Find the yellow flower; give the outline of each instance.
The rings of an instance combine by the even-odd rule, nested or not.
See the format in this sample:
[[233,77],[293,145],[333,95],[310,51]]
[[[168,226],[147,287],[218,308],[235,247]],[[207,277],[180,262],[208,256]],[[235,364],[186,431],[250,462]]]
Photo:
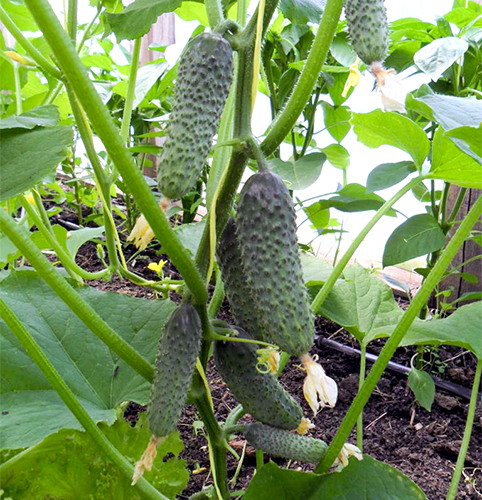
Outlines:
[[35,62],[13,51],[5,51],[4,54],[14,61],[24,66],[35,66]]
[[303,393],[315,416],[320,408],[321,410],[326,406],[333,408],[337,402],[338,391],[336,382],[331,378],[326,375],[324,369],[307,354],[301,357],[302,363],[307,374],[303,386]]
[[351,87],[356,87],[359,83],[361,76],[361,74],[358,68],[361,60],[357,57],[355,62],[351,67],[350,65],[350,70],[348,78],[346,82],[343,90],[342,97],[347,97],[349,91]]
[[376,79],[377,83],[377,88],[381,93],[383,107],[385,111],[397,111],[402,113],[406,113],[405,102],[407,92],[404,89],[401,81],[394,69],[390,69],[386,70],[381,63],[373,62],[370,68]]
[[135,246],[140,250],[144,250],[152,239],[154,238],[154,232],[153,232],[143,214],[137,220],[135,225],[126,241],[132,241]]
[[296,430],[298,434],[303,435],[305,435],[308,431],[310,429],[314,428],[315,426],[316,425],[312,424],[310,420],[305,418],[303,416],[301,422]]
[[35,200],[34,196],[30,191],[25,197],[26,200],[30,205],[35,206]]
[[358,447],[354,445],[349,443],[345,443],[337,458],[334,463],[335,466],[338,466],[336,470],[340,470],[348,465],[348,461],[350,456],[355,456],[359,460],[363,459],[362,453]]
[[167,263],[168,262],[164,260],[160,260],[157,264],[153,262],[148,265],[148,269],[149,269],[160,274],[161,273],[163,268]]

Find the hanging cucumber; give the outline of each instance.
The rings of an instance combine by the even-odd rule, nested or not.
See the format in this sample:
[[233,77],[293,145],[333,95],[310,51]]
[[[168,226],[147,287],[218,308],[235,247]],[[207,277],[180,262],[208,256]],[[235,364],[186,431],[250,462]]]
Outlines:
[[296,221],[293,203],[289,192],[282,180],[278,175],[267,170],[262,170],[248,179],[241,193],[238,206],[237,233],[247,282],[252,294],[259,315],[258,320],[260,329],[285,352],[298,356],[305,354],[310,350],[314,339],[314,326],[306,289],[304,285],[296,233]]
[[180,198],[190,191],[198,179],[208,156],[224,105],[230,89],[233,74],[232,59],[232,50],[229,42],[217,33],[204,33],[191,40],[180,62],[169,126],[167,132],[167,137],[160,159],[158,179],[160,191],[170,199]]
[[186,303],[179,306],[175,309],[166,323],[159,344],[155,365],[154,379],[151,388],[151,396],[147,419],[149,428],[152,434],[151,440],[145,452],[136,464],[133,482],[134,484],[142,475],[145,470],[150,470],[156,454],[156,446],[168,435],[175,430],[188,394],[195,366],[196,359],[200,349],[202,334],[201,322],[196,310],[192,305]]
[[[216,365],[223,379],[231,390],[238,401],[244,408],[249,413],[257,420],[281,428],[290,430],[295,429],[300,425],[303,415],[300,405],[283,388],[279,382],[271,372],[263,373],[257,370],[258,360],[255,344],[231,341],[216,341],[214,353]],[[253,338],[240,328],[235,327],[239,334],[239,338],[250,339]]]
[[346,0],[345,5],[345,14],[353,48],[362,61],[369,65],[374,62],[383,62],[387,56],[389,43],[387,15],[383,0]]
[[325,454],[328,447],[324,441],[310,437],[297,435],[285,430],[262,424],[257,423],[246,426],[246,430],[243,432],[248,442],[256,449],[261,450],[271,456],[285,458],[291,460],[296,460],[301,462],[314,464],[319,463]]
[[263,335],[257,323],[257,315],[255,301],[246,281],[239,243],[236,234],[236,225],[232,217],[228,222],[220,238],[217,248],[217,255],[222,275],[225,290],[236,325],[247,331],[254,339],[270,342],[270,339]]

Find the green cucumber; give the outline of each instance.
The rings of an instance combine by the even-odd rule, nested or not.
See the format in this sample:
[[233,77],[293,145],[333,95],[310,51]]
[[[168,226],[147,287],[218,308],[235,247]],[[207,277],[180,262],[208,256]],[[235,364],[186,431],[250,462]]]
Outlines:
[[180,61],[170,122],[159,165],[158,182],[161,193],[171,199],[182,197],[192,189],[200,176],[211,148],[213,138],[216,132],[225,101],[228,95],[233,76],[232,51],[230,43],[217,33],[203,33],[192,40]]
[[175,430],[190,387],[196,360],[200,349],[202,334],[201,323],[196,309],[190,304],[182,304],[176,308],[165,325],[162,337],[160,338],[158,352],[155,363],[155,374],[151,389],[151,399],[148,411],[148,424],[151,432],[154,436],[163,437]]
[[314,340],[314,325],[303,277],[296,234],[296,218],[291,196],[280,176],[267,170],[263,170],[248,179],[241,193],[238,206],[237,231],[247,283],[252,293],[259,314],[258,321],[259,327],[285,352],[298,356],[305,354],[310,350]]
[[258,325],[256,308],[251,291],[248,286],[244,273],[244,267],[242,261],[240,249],[236,234],[236,225],[234,220],[230,218],[218,242],[217,251],[218,262],[221,270],[225,291],[236,325],[240,327],[251,335],[255,339],[267,342],[271,340],[263,335]]
[[301,436],[282,429],[275,428],[264,424],[255,423],[247,426],[244,434],[249,444],[256,449],[261,450],[271,456],[313,464],[319,463],[325,454],[328,447],[324,441],[306,436]]
[[[255,344],[242,342],[228,341],[215,341],[214,356],[217,369],[237,400],[251,416],[262,422],[281,428],[290,430],[298,427],[301,422],[303,414],[300,406],[282,386],[272,372],[262,373],[257,370],[258,358]],[[234,327],[238,332],[240,338],[251,339],[253,338],[238,327]]]
[[387,56],[389,44],[389,34],[386,10],[383,0],[346,0],[345,5],[345,14],[353,48],[362,61],[369,65],[374,62],[383,62]]

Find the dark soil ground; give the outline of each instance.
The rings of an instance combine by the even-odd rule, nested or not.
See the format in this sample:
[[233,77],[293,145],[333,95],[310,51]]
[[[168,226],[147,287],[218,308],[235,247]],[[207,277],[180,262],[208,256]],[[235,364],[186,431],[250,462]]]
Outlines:
[[[443,500],[448,489],[462,439],[469,402],[458,396],[438,389],[431,413],[415,404],[413,395],[407,386],[407,376],[387,371],[381,379],[364,412],[364,425],[365,433],[364,452],[397,468],[406,474],[422,488],[430,500]],[[337,382],[339,390],[338,403],[334,409],[322,409],[313,421],[316,426],[309,434],[329,442],[335,433],[357,391],[359,363],[358,358],[324,347],[318,341],[310,354],[317,354],[327,374]],[[179,423],[179,430],[186,446],[182,455],[192,473],[188,487],[180,498],[186,499],[193,493],[212,483],[210,472],[207,445],[202,428],[198,428],[199,417],[194,406],[187,406]],[[471,441],[458,492],[457,500],[482,500],[482,408],[479,400]],[[436,375],[471,389],[476,363],[473,355],[458,348],[442,347],[432,353],[433,367]],[[208,375],[217,416],[222,421],[237,404],[229,390],[219,376],[214,366],[210,363]],[[285,388],[302,404],[306,416],[312,419],[312,414],[303,397],[302,387],[304,374],[295,360],[291,360],[280,379]],[[97,288],[140,297],[154,298],[153,292],[115,277],[109,282],[101,281],[89,283]],[[336,325],[321,318],[316,319],[316,333],[321,338],[330,338],[346,345],[357,347],[353,338]],[[158,247],[152,247],[128,264],[131,269],[149,279],[155,279],[155,274],[146,268],[148,263],[159,260]],[[233,489],[245,488],[253,476],[255,465],[254,451],[248,445],[242,470]],[[101,266],[93,243],[87,243],[81,250],[76,261],[85,269],[98,270]],[[400,348],[393,360],[406,366],[415,352],[413,348]],[[132,421],[142,408],[137,405],[129,405],[126,417]],[[231,444],[240,454],[245,444],[241,434]],[[232,479],[238,462],[229,455],[228,474]],[[378,354],[384,341],[376,341],[369,345],[369,352]],[[230,319],[229,306],[225,301],[220,312],[221,319]],[[290,462],[290,469],[309,470],[313,468],[296,462]],[[169,263],[165,270],[174,278],[180,277]],[[126,259],[135,251],[133,246],[127,246]],[[64,213],[62,219],[76,219]],[[276,460],[282,467],[288,464],[282,460]],[[354,432],[350,441],[355,442]],[[177,301],[179,297],[171,296]]]

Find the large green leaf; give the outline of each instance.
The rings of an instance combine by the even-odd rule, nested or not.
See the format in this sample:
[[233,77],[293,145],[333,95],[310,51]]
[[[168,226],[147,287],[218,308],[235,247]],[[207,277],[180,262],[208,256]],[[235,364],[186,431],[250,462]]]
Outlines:
[[[405,312],[395,302],[391,289],[374,274],[358,265],[354,265],[346,268],[344,272],[345,280],[339,279],[323,304],[320,313],[327,318],[345,328],[359,340],[366,345],[374,339],[390,336]],[[459,307],[455,313],[444,319],[430,320],[424,321],[416,318],[403,339],[401,345],[451,345],[464,348],[474,353],[478,358],[482,360],[482,337],[480,333],[480,318],[482,314],[482,301]]]
[[73,137],[71,127],[59,127],[37,128],[32,130],[20,129],[8,129],[1,132],[2,151],[0,158],[0,202],[19,194],[33,186],[54,169],[67,155],[67,147],[71,145]]
[[[6,474],[2,474],[2,487],[6,497],[31,499],[58,498],[64,500],[98,499],[109,500],[127,499],[132,500],[141,500],[145,498],[139,491],[131,486],[129,479],[94,446],[90,436],[81,431],[65,429],[49,436],[39,445],[13,465]],[[189,477],[184,460],[177,457],[183,449],[183,444],[177,431],[168,436],[158,447],[153,469],[145,474],[146,479],[161,492],[171,498],[180,493],[187,484]],[[126,456],[133,462],[139,459],[150,438],[150,432],[145,422],[145,415],[141,414],[135,428],[123,419],[119,419],[111,426],[101,423],[101,430],[122,455]],[[170,454],[175,455],[168,458],[164,458]]]
[[[358,212],[372,210],[377,210],[386,202],[383,198],[376,194],[367,191],[365,187],[354,182],[353,184],[348,184],[344,187],[333,197],[327,200],[322,200],[315,204],[321,210],[333,207],[343,212]],[[394,216],[395,212],[392,210],[386,215]]]
[[[465,142],[470,149],[476,156],[474,159],[481,159],[479,162],[482,163],[482,124],[477,127],[473,127],[465,126],[452,129],[446,132],[446,136],[450,137],[453,140],[458,139],[461,141]],[[455,142],[458,144],[461,142]]]
[[281,0],[280,7],[284,17],[290,20],[294,24],[305,24],[309,22],[318,24],[326,4],[326,0]]
[[332,144],[322,149],[323,152],[326,156],[329,163],[336,168],[340,169],[345,170],[349,167],[350,163],[350,157],[349,153],[346,148],[339,144]]
[[405,262],[411,259],[431,253],[441,249],[445,243],[446,239],[445,235],[437,222],[431,214],[418,214],[408,219],[395,229],[388,239],[384,249],[383,260],[383,267],[390,266]]
[[322,102],[323,113],[324,113],[325,126],[330,134],[336,141],[341,142],[350,130],[351,126],[350,124],[351,112],[349,108],[345,106],[334,107],[327,102]]
[[340,472],[322,475],[307,473],[286,469],[282,469],[273,463],[265,464],[255,475],[244,495],[242,500],[359,500],[363,499],[390,500],[427,500],[426,496],[418,486],[406,476],[396,469],[365,454],[363,460],[358,460],[353,457],[349,460],[349,465]]
[[461,38],[451,37],[446,37],[437,39],[420,49],[414,56],[414,62],[420,69],[434,81],[438,80],[446,70],[466,52],[469,46],[467,42]]
[[359,141],[371,148],[376,148],[382,145],[391,145],[406,152],[410,155],[417,166],[420,169],[424,160],[429,152],[430,143],[426,136],[425,132],[414,122],[408,118],[399,114],[392,112],[384,112],[380,110],[376,110],[370,113],[362,114],[353,113],[351,122]]
[[0,4],[5,10],[9,16],[19,29],[23,31],[38,31],[38,27],[28,9],[23,2],[10,0],[1,0]]
[[429,177],[439,179],[464,187],[482,189],[482,164],[477,161],[457,147],[441,128],[438,128],[434,136],[431,169],[429,173]]
[[0,121],[0,130],[5,129],[17,128],[32,129],[38,126],[49,127],[58,125],[60,117],[57,106],[51,105],[46,105],[44,106],[37,107],[19,115],[9,117]]
[[333,267],[324,259],[301,252],[300,254],[300,258],[302,266],[304,283],[308,286],[314,286],[322,284],[327,280],[333,271]]
[[413,162],[409,161],[401,161],[403,162],[391,163],[385,163],[378,166],[370,172],[367,181],[367,191],[373,192],[385,189],[395,185],[404,180],[407,176],[416,171],[416,168]]
[[[115,407],[126,400],[146,404],[150,385],[106,347],[74,314],[60,298],[33,272],[15,272],[2,282],[1,292],[3,300],[9,305],[35,339],[94,420],[112,423],[115,419]],[[79,424],[46,380],[41,372],[26,354],[9,329],[2,323],[0,341],[2,412],[0,421],[1,433],[0,448],[20,448],[38,443],[45,437],[63,428],[78,429]],[[89,287],[82,287],[78,292],[111,327],[147,359],[153,361],[155,357],[156,347],[163,325],[175,306],[171,301],[151,301],[114,293],[102,292]]]
[[298,160],[294,162],[290,161],[286,162],[279,159],[274,159],[269,161],[270,169],[282,177],[282,179],[289,183],[288,188],[294,190],[301,190],[306,188],[313,184],[319,177],[326,158],[325,154],[321,153],[312,153],[302,157]]
[[132,40],[148,33],[152,24],[156,22],[157,18],[164,13],[173,11],[181,5],[181,0],[137,0],[125,8],[121,13],[115,13],[105,14],[105,20],[110,32],[114,32],[118,41],[125,39]]

